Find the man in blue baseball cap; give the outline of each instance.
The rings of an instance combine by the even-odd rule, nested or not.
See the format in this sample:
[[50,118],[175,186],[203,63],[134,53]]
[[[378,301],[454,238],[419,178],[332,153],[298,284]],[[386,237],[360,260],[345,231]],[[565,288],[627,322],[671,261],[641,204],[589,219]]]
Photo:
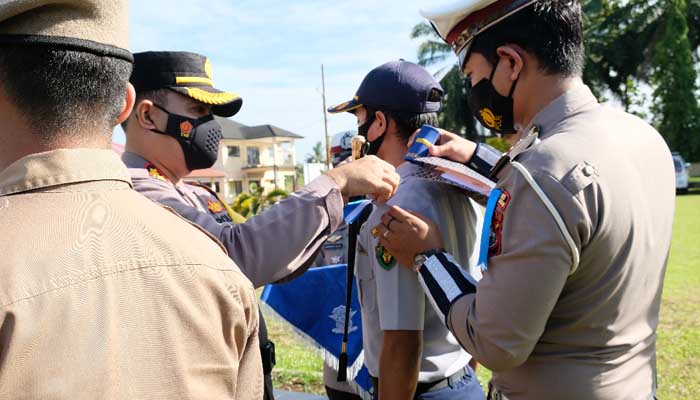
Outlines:
[[373,378],[375,399],[483,399],[485,395],[470,365],[471,356],[464,351],[426,300],[416,275],[407,269],[398,267],[396,259],[380,245],[371,231],[391,205],[395,205],[415,211],[439,221],[441,231],[447,239],[446,245],[464,265],[476,265],[477,234],[481,229],[481,217],[474,204],[455,188],[413,177],[418,167],[403,161],[410,136],[424,124],[437,125],[444,92],[439,83],[423,68],[413,63],[400,60],[384,64],[374,69],[366,76],[353,99],[328,110],[332,113],[351,112],[357,117],[359,134],[367,138],[368,154],[375,155],[397,168],[401,181],[393,198],[385,204],[377,204],[361,229],[357,243],[356,266],[362,317],[365,364]]

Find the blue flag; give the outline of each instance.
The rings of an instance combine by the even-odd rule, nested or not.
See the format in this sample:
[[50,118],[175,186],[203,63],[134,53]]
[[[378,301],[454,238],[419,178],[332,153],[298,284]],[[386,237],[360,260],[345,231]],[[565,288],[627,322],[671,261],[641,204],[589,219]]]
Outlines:
[[[336,369],[341,351],[345,313],[346,278],[347,266],[343,264],[334,266],[311,268],[302,276],[286,284],[268,285],[264,288],[261,300],[266,304],[280,317],[292,325],[294,329],[323,352],[327,363]],[[348,342],[348,380],[352,379],[362,392],[364,398],[368,398],[372,386],[370,376],[363,362],[362,327],[359,302],[356,294],[357,290],[355,280],[353,285]]]

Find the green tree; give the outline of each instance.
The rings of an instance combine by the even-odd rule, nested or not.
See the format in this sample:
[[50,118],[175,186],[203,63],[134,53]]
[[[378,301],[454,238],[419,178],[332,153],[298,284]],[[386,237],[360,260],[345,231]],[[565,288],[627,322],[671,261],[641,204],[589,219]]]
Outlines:
[[[472,140],[479,140],[474,119],[468,106],[465,82],[462,78],[458,67],[455,65],[450,67],[446,67],[437,72],[439,76],[445,72],[445,68],[449,69],[440,82],[445,92],[443,108],[439,118],[441,127],[447,130],[461,135]],[[451,47],[443,41],[429,24],[424,22],[415,26],[410,34],[413,39],[426,39],[420,45],[418,51],[418,63],[423,66],[429,66],[443,63],[448,60],[456,59],[453,55]]]
[[[666,0],[662,1],[634,0],[584,0],[586,49],[587,54],[584,80],[601,99],[607,92],[619,100],[627,111],[633,112],[652,123],[660,132],[673,150],[679,150],[688,160],[700,160],[700,108],[697,101],[698,90],[696,65],[698,61],[697,49],[700,42],[700,0]],[[653,98],[647,98],[640,89],[644,84],[649,85],[653,92]],[[651,116],[644,113],[645,109],[651,110]]]
[[666,139],[671,149],[680,151],[686,160],[700,161],[700,110],[695,92],[697,77],[690,45],[686,15],[686,0],[668,0],[653,56],[654,68],[651,80],[655,85],[655,101],[653,109],[658,118],[657,127]]
[[325,163],[325,150],[322,143],[320,141],[315,144],[311,153],[307,155],[306,160],[307,163]]
[[[698,73],[700,37],[700,0],[581,0],[585,16],[584,21],[586,56],[583,79],[600,100],[610,96],[620,101],[625,109],[647,120],[658,129],[673,150],[680,151],[687,160],[700,161],[700,107],[698,103]],[[421,65],[432,65],[449,59],[451,50],[433,31],[430,25],[424,23],[416,26],[411,33],[412,37],[426,39],[419,47],[418,58]],[[447,94],[445,105],[444,125],[454,130],[454,126],[465,126],[468,132],[474,124],[473,118],[467,122],[454,113],[459,106],[452,106],[465,100],[455,99],[461,95],[446,80],[455,78],[447,74],[443,81]],[[644,90],[645,84],[651,88],[651,94]]]
[[281,189],[276,189],[266,194],[262,186],[252,185],[250,193],[242,193],[237,196],[232,204],[232,209],[246,218],[247,218],[257,215],[265,209],[275,204],[288,196],[288,192]]

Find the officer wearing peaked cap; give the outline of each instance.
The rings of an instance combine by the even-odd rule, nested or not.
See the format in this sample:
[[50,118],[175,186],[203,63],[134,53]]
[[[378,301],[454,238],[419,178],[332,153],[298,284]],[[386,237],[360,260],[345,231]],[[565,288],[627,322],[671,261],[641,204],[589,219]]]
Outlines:
[[[122,159],[129,168],[135,189],[150,198],[172,208],[179,214],[203,228],[224,245],[229,255],[257,287],[287,278],[311,265],[318,250],[328,237],[343,222],[343,197],[373,193],[382,198],[390,198],[398,182],[398,176],[390,165],[376,158],[333,169],[276,205],[244,223],[233,224],[233,215],[226,204],[203,187],[194,188],[182,181],[192,170],[211,167],[217,160],[222,131],[214,116],[230,117],[237,113],[242,103],[240,96],[214,88],[211,65],[204,56],[179,52],[148,52],[136,54],[131,80],[138,96],[133,111],[124,125],[126,136],[126,150]],[[217,205],[213,210],[209,205],[209,199]]]
[[382,242],[399,260],[412,261],[426,293],[460,343],[479,361],[494,372],[490,398],[518,400],[543,399],[599,400],[655,398],[656,387],[656,332],[663,280],[670,244],[675,199],[673,163],[669,149],[657,131],[638,118],[599,104],[581,79],[583,60],[583,37],[581,7],[578,1],[538,0],[462,0],[424,13],[459,57],[459,66],[469,82],[469,107],[482,124],[496,133],[515,136],[520,141],[502,158],[473,143],[444,131],[430,153],[463,162],[498,181],[487,207],[487,230],[482,236],[480,264],[485,273],[478,285],[460,273],[455,261],[445,251],[432,222],[399,209],[388,212],[377,229]]
[[364,361],[373,382],[375,399],[449,400],[453,399],[484,400],[485,394],[470,363],[473,359],[458,343],[426,300],[415,273],[402,268],[390,252],[380,245],[372,228],[390,206],[405,207],[435,219],[446,238],[446,248],[468,267],[470,258],[476,261],[478,237],[482,220],[476,206],[456,188],[416,177],[418,166],[404,161],[410,135],[424,124],[437,125],[444,91],[433,76],[421,66],[401,59],[380,65],[366,75],[352,100],[330,108],[331,113],[350,112],[357,118],[359,134],[367,139],[368,151],[395,166],[401,177],[401,182],[394,197],[385,204],[375,202],[366,220],[359,229],[355,251],[355,266],[361,308]]
[[254,287],[217,244],[183,219],[133,191],[128,171],[109,147],[114,126],[127,118],[134,103],[134,91],[128,82],[133,57],[127,49],[128,3],[121,0],[18,0],[0,2],[0,143],[0,219],[4,236],[18,239],[0,241],[0,399],[180,399],[225,398],[254,399],[262,397],[262,366],[258,344],[258,316]]

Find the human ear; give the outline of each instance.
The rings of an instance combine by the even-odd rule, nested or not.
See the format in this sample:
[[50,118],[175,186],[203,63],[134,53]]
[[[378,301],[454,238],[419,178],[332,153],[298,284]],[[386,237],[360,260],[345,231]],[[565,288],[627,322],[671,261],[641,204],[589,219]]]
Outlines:
[[497,48],[496,52],[499,57],[499,59],[503,59],[507,60],[509,69],[508,73],[510,80],[515,81],[520,75],[522,71],[524,65],[523,58],[520,53],[516,47],[509,45],[505,45]]
[[136,95],[135,94],[135,89],[131,83],[127,83],[127,85],[123,102],[122,107],[116,121],[116,126],[126,121],[131,114],[133,109]]

